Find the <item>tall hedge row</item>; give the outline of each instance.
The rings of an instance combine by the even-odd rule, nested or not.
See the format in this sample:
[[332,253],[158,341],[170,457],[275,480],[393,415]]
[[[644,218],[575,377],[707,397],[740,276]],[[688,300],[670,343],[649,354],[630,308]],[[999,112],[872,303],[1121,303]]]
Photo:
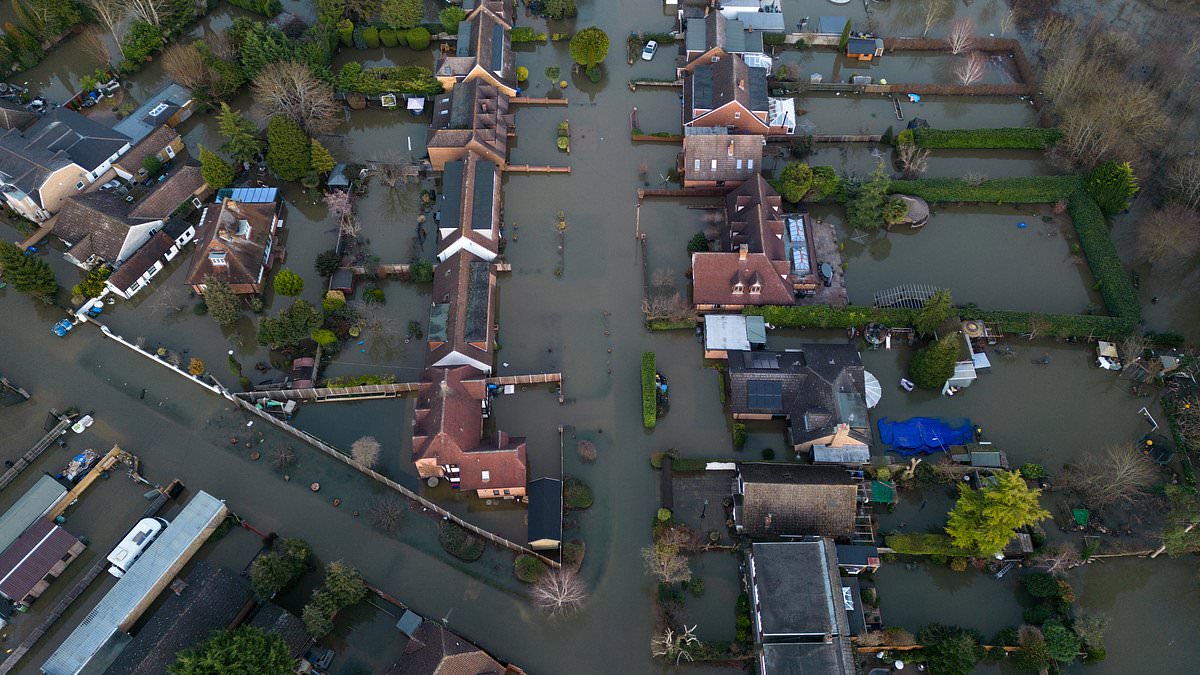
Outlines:
[[642,395],[644,427],[650,430],[656,426],[657,410],[657,395],[655,378],[656,372],[656,361],[654,352],[643,352],[641,364]]
[[1017,149],[1044,150],[1054,145],[1062,135],[1057,128],[1018,127],[1014,128],[973,129],[943,129],[921,128],[903,131],[897,135],[897,143],[912,142],[919,146],[932,149]]
[[1080,188],[1081,180],[1075,176],[1028,176],[970,181],[959,178],[931,178],[911,180],[895,180],[891,182],[890,191],[919,197],[931,203],[960,202],[978,202],[998,204],[1033,203],[1052,203],[1067,199]]
[[1135,290],[1112,243],[1107,222],[1100,208],[1092,198],[1081,190],[1070,196],[1068,204],[1069,210],[1080,244],[1108,311],[1112,315],[1138,323],[1142,317],[1142,309]]

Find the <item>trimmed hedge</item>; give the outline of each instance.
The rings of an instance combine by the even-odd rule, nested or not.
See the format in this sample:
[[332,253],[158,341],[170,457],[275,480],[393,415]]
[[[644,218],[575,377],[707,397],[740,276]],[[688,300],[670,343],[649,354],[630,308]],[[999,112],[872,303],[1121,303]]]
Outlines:
[[656,426],[657,410],[657,397],[655,377],[656,371],[656,361],[654,352],[643,352],[641,366],[643,415],[644,427],[650,430]]
[[646,322],[647,330],[656,331],[694,330],[697,324],[692,320],[688,320],[676,322],[668,319],[652,319]]
[[898,554],[911,555],[941,555],[955,557],[966,557],[972,554],[953,545],[949,536],[945,534],[933,533],[907,533],[903,534],[885,535],[885,545]]
[[897,144],[914,141],[918,146],[934,149],[1020,149],[1043,150],[1054,145],[1062,135],[1057,128],[1020,127],[1016,128],[973,129],[943,129],[921,128],[903,131],[897,135]]
[[919,197],[931,203],[959,202],[1014,203],[1052,203],[1067,199],[1081,187],[1081,180],[1075,176],[1031,176],[1025,177],[1001,178],[972,182],[959,178],[934,178],[911,180],[893,180],[888,191]]
[[1069,338],[1118,338],[1130,334],[1136,327],[1137,321],[1129,318],[1100,315],[1068,315],[1002,310],[982,310],[972,307],[961,309],[959,315],[964,319],[974,319],[996,324],[999,330],[1005,333],[1030,333],[1035,321],[1039,323],[1039,333],[1048,337]]
[[1110,314],[1136,323],[1142,319],[1142,309],[1136,293],[1111,240],[1107,222],[1100,208],[1094,200],[1081,190],[1072,195],[1068,202],[1069,211],[1082,249],[1091,271]]
[[843,308],[820,305],[810,306],[772,306],[750,307],[745,310],[745,314],[762,316],[765,322],[777,327],[798,328],[845,328],[861,326],[868,323],[877,322],[893,326],[911,325],[916,310],[892,308],[883,309],[849,306]]

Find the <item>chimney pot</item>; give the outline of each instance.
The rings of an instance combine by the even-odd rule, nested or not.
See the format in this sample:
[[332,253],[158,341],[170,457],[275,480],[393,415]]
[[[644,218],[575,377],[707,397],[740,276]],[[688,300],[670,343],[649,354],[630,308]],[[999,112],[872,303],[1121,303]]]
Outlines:
[[739,260],[743,261],[747,260],[748,256],[748,245],[744,243],[739,245]]

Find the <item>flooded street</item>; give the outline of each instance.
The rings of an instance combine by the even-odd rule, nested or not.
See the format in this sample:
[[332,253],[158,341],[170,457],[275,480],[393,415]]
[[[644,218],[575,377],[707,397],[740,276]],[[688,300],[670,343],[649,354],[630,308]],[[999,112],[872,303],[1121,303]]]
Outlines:
[[[321,562],[345,558],[372,584],[532,674],[674,672],[649,656],[655,584],[644,572],[639,550],[650,543],[650,522],[659,504],[651,453],[673,448],[685,457],[758,459],[762,450],[784,448],[782,422],[752,424],[745,450],[734,449],[714,372],[691,331],[648,333],[640,309],[643,279],[634,222],[647,237],[648,269],[689,294],[687,240],[705,227],[706,200],[645,200],[638,215],[636,189],[664,186],[679,146],[628,141],[633,107],[645,132],[681,132],[678,92],[625,86],[632,77],[673,77],[670,48],[649,63],[626,66],[624,35],[671,29],[672,22],[657,3],[583,1],[578,18],[551,31],[599,24],[613,37],[603,83],[572,74],[566,41],[516,50],[532,96],[563,95],[569,106],[515,106],[517,137],[508,150],[510,163],[571,166],[570,174],[504,176],[503,217],[511,272],[499,275],[496,375],[563,372],[565,404],[545,387],[531,386],[495,399],[491,426],[528,439],[530,477],[573,475],[592,485],[596,504],[586,512],[569,514],[565,538],[587,542],[582,574],[592,594],[581,615],[556,622],[535,611],[512,572],[512,553],[491,546],[479,562],[462,563],[441,551],[434,519],[412,511],[395,537],[372,528],[360,516],[382,487],[294,439],[249,419],[221,399],[82,325],[62,340],[49,333],[63,310],[36,304],[11,288],[0,290],[0,372],[33,393],[33,401],[0,411],[3,458],[15,459],[37,440],[48,407],[93,409],[98,423],[70,446],[106,449],[116,443],[140,457],[150,482],[165,484],[174,478],[221,498],[257,528],[309,540]],[[835,223],[844,237],[850,302],[869,306],[874,292],[906,282],[949,287],[956,303],[1027,311],[1077,313],[1102,305],[1067,220],[1044,211],[1006,206],[938,208],[925,229],[853,238],[840,207],[815,207],[813,216]],[[864,364],[885,386],[872,418],[968,417],[1016,464],[1035,461],[1053,469],[1146,431],[1140,400],[1114,374],[1096,369],[1091,346],[1015,340],[1011,359],[992,354],[993,368],[954,399],[898,390],[910,350],[863,352]],[[1200,660],[1200,592],[1193,559],[1093,563],[1071,573],[1084,610],[1111,616],[1107,662],[1073,669],[1085,673],[1181,672],[1179,664]],[[131,302],[107,306],[101,320],[124,338],[202,358],[217,378],[234,390],[239,376],[227,366],[229,349],[254,384],[282,374],[253,370],[272,356],[256,339],[257,317],[249,312],[230,330],[192,312],[197,301],[183,284],[191,256],[183,256]],[[887,563],[877,576],[884,623],[914,630],[933,620],[977,629],[987,637],[1020,621],[1024,598],[1015,574],[999,581],[981,573]],[[491,531],[519,540],[525,533],[524,510],[486,505],[422,485],[411,462],[412,400],[306,404],[294,423],[340,449],[369,434],[384,447],[378,471]],[[362,336],[344,346],[322,373],[327,377],[377,375],[413,381],[423,369],[426,342],[403,339],[411,320],[427,328],[430,288],[393,279],[377,282],[387,298]],[[420,184],[390,188],[375,179],[356,207],[370,254],[389,264],[433,259],[434,239],[416,240]],[[339,161],[417,160],[426,154],[427,118],[379,110],[354,111],[325,144]],[[104,555],[144,508],[143,489],[116,471],[82,498],[65,527],[94,542],[69,575]],[[288,185],[285,264],[306,281],[301,298],[319,305],[325,286],[312,261],[336,242],[336,226],[315,191]],[[684,605],[703,640],[733,640],[738,558],[709,552],[693,564],[708,590]],[[887,98],[804,94],[796,112],[820,135],[902,129]],[[1028,101],[927,96],[903,111],[944,129],[1034,125],[1035,113]],[[395,655],[398,635],[386,617],[356,606],[330,639],[345,652],[334,673],[379,672]],[[927,176],[1017,176],[1053,173],[1039,152],[935,151]],[[64,46],[15,79],[51,98],[65,100],[94,66]],[[639,355],[650,350],[677,393],[653,431],[642,429]],[[951,498],[934,489],[881,518],[881,529],[940,529]],[[808,162],[863,176],[891,151],[867,146],[816,146]],[[944,80],[947,57],[887,57],[864,73],[900,81]],[[36,667],[110,585],[106,577],[84,595],[26,660]],[[432,51],[343,49],[335,63],[432,65]],[[920,35],[922,26],[911,2],[871,3],[872,15],[891,33]],[[205,553],[238,570],[257,549],[257,538],[238,530]],[[788,19],[840,12],[865,21],[862,2],[835,7],[824,0],[783,0]],[[180,128],[190,149],[221,146],[214,114],[197,114]],[[44,471],[55,471],[71,454],[55,446],[0,497],[7,506]],[[858,74],[832,52],[787,52],[805,72]],[[265,450],[289,444],[300,458],[287,480],[265,459],[252,463],[243,442]],[[124,96],[139,103],[167,81],[157,60],[126,82]],[[985,33],[1000,30],[1002,0],[978,0],[966,8]],[[842,334],[773,330],[769,348],[788,348],[810,340],[845,340]],[[52,242],[41,249],[66,289],[83,277]],[[241,11],[221,4],[193,28],[195,38],[226,26]],[[570,121],[571,153],[555,148],[555,126]],[[581,438],[597,445],[598,461],[584,464],[574,449]],[[554,65],[570,84],[564,91],[543,74]],[[265,315],[291,302],[267,292]],[[284,11],[311,15],[310,4],[288,0]],[[38,606],[51,606],[69,584],[59,583]],[[251,97],[243,91],[231,104],[248,111]],[[0,223],[0,236],[13,241],[20,234]],[[519,23],[545,28],[519,11]],[[768,173],[786,161],[768,156]],[[1009,672],[984,663],[978,672]]]

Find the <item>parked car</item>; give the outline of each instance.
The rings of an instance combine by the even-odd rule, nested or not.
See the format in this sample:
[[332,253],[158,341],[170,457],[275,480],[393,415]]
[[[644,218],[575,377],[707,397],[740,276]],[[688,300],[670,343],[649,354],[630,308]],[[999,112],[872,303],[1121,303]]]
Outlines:
[[113,190],[120,186],[121,182],[115,179],[101,185],[99,189],[102,191],[108,191]]
[[655,40],[649,40],[643,48],[641,55],[642,60],[651,61],[655,55],[658,45]]

